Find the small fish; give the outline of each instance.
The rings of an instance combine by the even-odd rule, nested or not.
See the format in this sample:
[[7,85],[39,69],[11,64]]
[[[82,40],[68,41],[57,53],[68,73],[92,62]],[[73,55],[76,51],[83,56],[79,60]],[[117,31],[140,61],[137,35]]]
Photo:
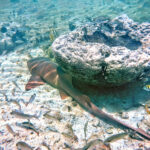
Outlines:
[[28,129],[34,131],[39,137],[39,132],[37,130],[31,122],[27,122],[19,123],[16,122],[16,126],[22,127],[23,128]]
[[87,133],[86,135],[87,131],[88,121],[85,123],[84,130],[84,134],[86,143],[87,145],[87,139],[86,141]]
[[12,81],[15,86],[21,91],[23,91],[21,89],[16,82],[17,81]]
[[122,133],[116,134],[111,136],[107,138],[104,142],[105,143],[113,142],[121,139],[128,135],[128,133],[124,132]]
[[29,119],[34,118],[38,119],[38,116],[34,115],[26,114],[22,112],[14,110],[15,111],[13,111],[9,114],[14,115],[19,118],[24,119]]
[[49,112],[50,111],[46,112],[43,116],[47,118],[48,119],[52,119],[60,121],[62,118],[62,117],[59,112],[57,112],[54,114],[48,114]]
[[129,133],[129,137],[136,140],[140,141],[144,141],[144,138],[141,136],[137,134],[133,131],[134,132]]
[[26,143],[22,141],[16,143],[17,150],[33,150],[33,148],[29,145]]
[[146,85],[142,88],[146,91],[150,91],[150,85]]
[[18,135],[12,128],[9,124],[6,124],[6,127],[9,132],[14,136]]
[[53,42],[56,38],[57,36],[58,38],[58,34],[57,31],[53,28],[50,29],[49,39],[50,37],[50,42],[53,43]]
[[33,102],[36,96],[36,94],[33,94],[30,98],[28,102],[27,101],[25,105],[28,106],[28,104]]

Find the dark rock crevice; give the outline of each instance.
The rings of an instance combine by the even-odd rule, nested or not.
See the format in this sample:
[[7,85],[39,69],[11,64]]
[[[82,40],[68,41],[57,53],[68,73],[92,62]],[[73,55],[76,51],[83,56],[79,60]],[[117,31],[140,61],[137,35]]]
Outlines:
[[[115,36],[113,37],[105,35],[106,34],[101,31],[104,30],[106,31],[104,32],[109,32],[111,35],[112,31],[112,27],[111,29],[109,25],[108,28],[106,25],[105,29],[102,25],[97,31],[93,32],[93,34],[92,35],[88,35],[85,27],[84,26],[84,31],[86,31],[83,36],[82,41],[96,43],[103,43],[111,47],[120,46],[125,47],[131,50],[137,50],[141,45],[142,47],[142,43],[141,42],[131,38],[128,34],[128,33],[127,31],[125,35]],[[116,34],[118,29],[122,30],[122,27],[119,27],[119,25],[114,29],[116,29]]]

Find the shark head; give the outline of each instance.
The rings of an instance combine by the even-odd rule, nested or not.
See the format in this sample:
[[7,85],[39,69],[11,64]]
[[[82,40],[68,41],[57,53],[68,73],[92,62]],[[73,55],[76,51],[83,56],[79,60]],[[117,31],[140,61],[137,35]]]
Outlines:
[[[28,82],[25,87],[26,92],[27,91],[37,87],[46,83],[52,86],[53,87],[58,89],[62,100],[68,97],[68,93],[67,95],[64,88],[69,89],[72,87],[72,78],[68,75],[59,67],[54,63],[49,61],[49,59],[48,58],[38,57],[40,58],[35,58],[28,61],[27,64],[29,70],[31,74],[31,76]],[[68,86],[65,85],[67,84]],[[71,85],[70,83],[71,81]]]
[[39,57],[39,58],[32,59],[27,62],[27,65],[29,70],[31,74],[31,76],[25,88],[27,90],[31,90],[31,89],[44,84],[47,83],[55,87],[56,85],[57,87],[57,83],[56,81],[58,77],[57,69],[57,65],[51,62],[50,62],[48,58]]

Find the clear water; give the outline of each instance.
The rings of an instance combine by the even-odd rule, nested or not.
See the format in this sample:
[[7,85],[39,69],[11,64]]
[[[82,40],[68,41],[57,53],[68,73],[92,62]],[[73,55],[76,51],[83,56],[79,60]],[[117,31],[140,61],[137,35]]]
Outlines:
[[[27,74],[29,78],[29,72],[24,65],[29,58],[23,54],[15,53],[13,55],[13,52],[19,48],[23,49],[21,52],[34,48],[41,46],[44,50],[48,50],[50,53],[49,47],[52,43],[55,38],[62,34],[68,33],[76,27],[91,21],[98,17],[106,17],[113,18],[122,14],[127,14],[130,18],[139,23],[146,22],[150,22],[150,0],[0,0],[0,55],[5,54],[4,56],[0,56],[0,89],[6,93],[1,93],[0,101],[2,101],[8,97],[8,99],[15,98],[22,98],[27,101],[33,93],[24,93],[24,87],[27,81]],[[101,99],[108,100],[100,103],[100,107],[104,107],[111,112],[111,106],[113,110],[112,112],[116,112],[117,108],[120,111],[124,111],[122,107],[124,102],[120,103],[120,99],[123,99],[127,104],[125,109],[132,108],[134,103],[138,105],[138,104],[150,99],[150,94],[142,91],[141,87],[135,86],[137,87],[127,87],[127,93],[120,98],[118,91],[110,92],[109,96],[104,90],[104,96],[101,96]],[[56,99],[59,101],[58,94],[56,95],[52,93],[48,86],[44,90],[56,97],[54,100],[54,103],[48,96],[43,93],[42,88],[34,91],[37,95],[37,101],[42,105],[42,101],[46,100],[48,101],[44,103],[50,107],[55,107],[52,105],[56,105],[56,109],[58,109],[58,105]],[[25,112],[35,114],[34,109],[39,112],[39,108],[35,108],[28,109],[24,108]],[[4,106],[5,110],[9,113],[13,107]],[[35,49],[32,53],[32,49],[30,52],[36,57],[37,55]],[[1,130],[6,131],[5,124],[4,122]],[[134,94],[132,89],[134,89],[137,88],[136,92]],[[36,146],[37,142],[33,140],[34,144],[32,145]],[[12,53],[7,59],[8,52]],[[83,124],[82,120],[85,120],[81,118],[80,124]],[[49,101],[53,103],[48,105]],[[12,116],[8,116],[13,120]],[[81,130],[80,126],[77,130]],[[109,108],[106,107],[110,104]],[[79,122],[73,122],[76,124]],[[33,142],[28,140],[27,142]],[[128,98],[127,94],[130,96]],[[15,143],[10,143],[13,145]],[[16,81],[16,85],[14,84]],[[19,91],[17,94],[17,90]],[[93,128],[97,131],[97,129]]]
[[[71,0],[16,0],[0,0],[0,23],[4,22],[8,23],[12,22],[16,22],[22,26],[26,33],[27,37],[27,44],[29,41],[33,41],[29,38],[33,37],[37,41],[32,45],[37,46],[41,45],[42,42],[46,42],[45,45],[48,45],[49,39],[49,35],[50,29],[55,29],[57,32],[57,36],[63,33],[68,32],[75,26],[77,26],[86,22],[92,21],[94,18],[102,16],[103,17],[108,17],[113,18],[117,16],[122,14],[126,14],[132,19],[137,22],[150,22],[150,1],[148,0],[109,0],[75,0],[77,1]],[[41,35],[46,37],[42,38],[40,37]],[[3,35],[0,35],[1,39]],[[1,47],[1,51],[3,51],[2,49]]]
[[[37,43],[40,44],[44,41],[48,42],[49,38],[49,29],[53,28],[57,31],[58,35],[70,31],[70,28],[72,28],[72,25],[79,25],[83,23],[88,22],[99,16],[114,18],[115,17],[122,14],[127,14],[129,17],[138,22],[150,22],[150,0],[131,0],[133,1],[127,0],[75,0],[77,1],[71,0],[15,0],[0,0],[0,21],[8,23],[11,22],[16,22],[22,25],[25,29],[27,36],[37,38],[38,40],[35,45],[38,46]],[[43,40],[38,37],[42,34],[47,37]]]

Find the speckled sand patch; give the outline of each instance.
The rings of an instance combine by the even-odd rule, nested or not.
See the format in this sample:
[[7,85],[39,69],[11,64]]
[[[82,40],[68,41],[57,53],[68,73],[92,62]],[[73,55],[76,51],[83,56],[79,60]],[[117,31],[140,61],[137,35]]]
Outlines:
[[[24,88],[30,76],[28,69],[26,64],[27,60],[32,59],[28,56],[32,56],[36,57],[45,55],[41,49],[32,49],[23,53],[23,54],[18,51],[11,53],[6,56],[0,56],[0,122],[0,148],[7,150],[12,150],[16,149],[16,143],[19,141],[24,141],[34,148],[40,148],[43,150],[47,147],[42,146],[42,142],[47,143],[52,150],[65,150],[69,149],[68,145],[74,148],[78,148],[83,147],[86,143],[86,141],[90,141],[99,138],[104,141],[108,137],[114,134],[122,132],[123,131],[105,123],[91,115],[87,112],[82,109],[78,104],[71,99],[61,100],[59,95],[58,90],[48,85],[44,85],[27,92],[26,92]],[[29,130],[16,126],[16,123],[20,123],[28,120],[17,118],[9,113],[13,110],[19,110],[19,106],[12,102],[14,100],[19,101],[19,103],[23,112],[29,114],[35,114],[40,116],[38,120],[34,118],[30,120],[39,132],[39,136],[33,131]],[[139,141],[135,139],[127,138],[110,143],[111,150],[129,150],[146,147],[150,147],[150,143],[146,141]],[[138,125],[145,130],[148,128],[142,121],[150,120],[150,117],[146,113],[143,107],[140,107],[135,109],[128,112],[128,119],[121,119],[124,121],[135,126],[136,126],[136,122],[142,122]],[[12,127],[15,132],[19,134],[14,137],[6,128],[6,124],[8,124]],[[28,102],[30,98],[35,92],[36,95],[35,100],[27,106],[25,106],[25,102]],[[120,119],[118,112],[113,114]],[[47,111],[50,117],[46,117],[44,116]],[[87,123],[87,129],[84,128]],[[145,125],[145,128],[142,127]]]

